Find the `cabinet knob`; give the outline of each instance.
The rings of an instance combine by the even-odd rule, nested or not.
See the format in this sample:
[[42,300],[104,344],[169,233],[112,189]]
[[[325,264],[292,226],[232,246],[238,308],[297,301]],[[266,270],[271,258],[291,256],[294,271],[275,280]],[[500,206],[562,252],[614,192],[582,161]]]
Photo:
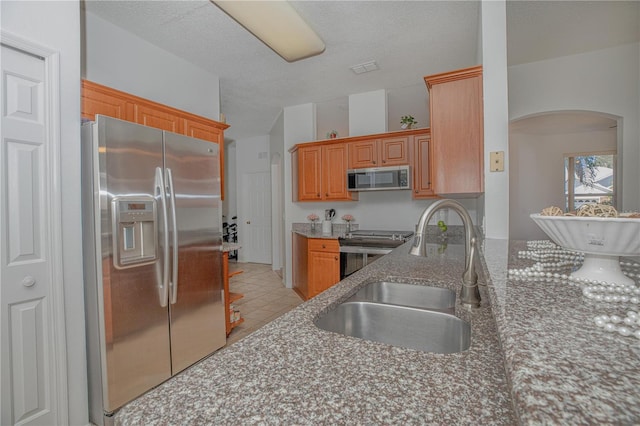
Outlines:
[[416,189],[415,192],[416,193],[420,192]]
[[376,163],[375,159],[374,161],[372,161],[373,164],[377,164]]
[[384,163],[386,163],[386,160],[381,161]]
[[339,260],[337,256],[336,257],[335,255],[334,260]]
[[330,195],[327,193],[324,195],[327,197]]
[[322,247],[323,249],[327,247],[326,246],[325,244],[322,244]]
[[320,196],[320,192],[319,194],[318,192],[317,197],[320,198],[321,194]]

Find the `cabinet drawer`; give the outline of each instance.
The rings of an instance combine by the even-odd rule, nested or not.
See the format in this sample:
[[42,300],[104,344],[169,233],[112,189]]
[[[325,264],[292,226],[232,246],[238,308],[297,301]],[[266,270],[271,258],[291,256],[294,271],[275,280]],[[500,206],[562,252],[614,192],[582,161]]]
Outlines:
[[337,240],[333,239],[308,239],[308,249],[311,251],[318,251],[335,253],[339,253],[339,244]]

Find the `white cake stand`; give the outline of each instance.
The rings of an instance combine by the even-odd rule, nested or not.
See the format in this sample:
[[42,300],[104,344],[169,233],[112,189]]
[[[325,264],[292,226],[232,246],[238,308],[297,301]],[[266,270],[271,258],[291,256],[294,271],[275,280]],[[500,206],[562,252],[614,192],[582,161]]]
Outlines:
[[564,216],[545,216],[538,214],[529,215],[543,231],[558,245],[569,250],[584,253],[584,260],[581,268],[571,273],[572,277],[622,284],[634,284],[633,280],[625,275],[620,268],[619,256],[640,256],[640,219],[634,218],[611,218]]

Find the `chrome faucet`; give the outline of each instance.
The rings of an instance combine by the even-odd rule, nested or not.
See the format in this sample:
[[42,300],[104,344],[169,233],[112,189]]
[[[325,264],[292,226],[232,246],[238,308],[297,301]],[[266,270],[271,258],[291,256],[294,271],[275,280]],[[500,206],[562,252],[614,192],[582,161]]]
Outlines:
[[462,303],[469,306],[476,307],[480,306],[480,295],[477,282],[478,277],[475,268],[476,235],[472,221],[466,209],[459,202],[449,199],[442,199],[435,202],[425,209],[420,218],[414,237],[414,241],[409,253],[413,255],[426,257],[426,229],[428,223],[436,211],[446,208],[450,208],[458,213],[462,220],[465,228],[465,270],[462,276],[463,279],[460,298]]

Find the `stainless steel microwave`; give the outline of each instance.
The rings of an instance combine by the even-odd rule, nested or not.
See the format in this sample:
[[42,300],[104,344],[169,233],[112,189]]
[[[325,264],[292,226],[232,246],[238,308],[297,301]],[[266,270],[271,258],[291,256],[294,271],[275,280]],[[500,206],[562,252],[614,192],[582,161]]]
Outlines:
[[408,165],[404,166],[394,166],[373,168],[353,169],[347,170],[347,186],[349,191],[393,190],[406,189],[410,189],[411,183],[410,167]]

